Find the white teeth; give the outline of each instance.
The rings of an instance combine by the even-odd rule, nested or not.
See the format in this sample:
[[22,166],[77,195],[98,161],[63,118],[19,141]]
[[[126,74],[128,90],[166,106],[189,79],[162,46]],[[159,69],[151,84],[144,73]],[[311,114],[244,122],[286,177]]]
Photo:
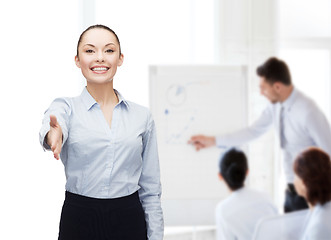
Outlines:
[[104,67],[95,67],[97,68],[92,68],[93,71],[105,71],[108,69]]

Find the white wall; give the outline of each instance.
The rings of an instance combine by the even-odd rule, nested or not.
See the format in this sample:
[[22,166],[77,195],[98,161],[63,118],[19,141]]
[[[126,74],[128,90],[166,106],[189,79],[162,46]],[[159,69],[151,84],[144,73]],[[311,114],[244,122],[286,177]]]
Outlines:
[[44,110],[56,96],[76,95],[83,86],[79,71],[74,65],[75,46],[79,35],[78,1],[67,1],[63,0],[53,1],[33,0],[25,1],[1,1],[0,27],[1,31],[0,43],[1,49],[0,65],[1,73],[1,92],[0,96],[1,108],[0,128],[1,138],[1,153],[0,184],[1,188],[0,221],[1,228],[0,239],[55,239],[58,231],[58,225],[64,191],[64,174],[62,164],[54,160],[51,155],[43,152],[38,142],[38,135]]
[[[0,102],[1,106],[0,128],[1,138],[1,157],[0,178],[1,196],[0,213],[0,239],[55,239],[58,231],[58,224],[64,193],[64,184],[65,180],[62,163],[53,159],[52,154],[43,152],[38,142],[38,134],[44,110],[56,96],[73,96],[79,94],[84,84],[79,69],[73,64],[77,40],[84,24],[81,6],[82,1],[74,0],[67,1],[63,0],[52,1],[38,0],[0,1],[0,27],[1,31],[0,42],[1,50],[0,54],[1,86]],[[129,99],[148,106],[148,64],[206,64],[219,63],[220,55],[215,53],[215,49],[221,49],[217,42],[215,29],[217,25],[214,8],[219,0],[182,0],[147,0],[139,1],[129,0],[117,1],[95,0],[96,17],[86,21],[94,21],[108,25],[117,32],[121,40],[125,57],[125,63],[119,70],[116,81],[116,87]],[[321,48],[330,50],[330,30],[326,24],[331,14],[326,0],[313,1],[315,5],[308,5],[309,1],[305,0],[296,5],[296,10],[305,11],[305,15],[309,9],[315,18],[309,17],[310,29],[314,30],[314,35],[310,37],[303,34],[294,37],[281,35],[280,48],[292,49],[294,45],[298,46],[298,37],[303,48]],[[258,7],[253,17],[262,17],[267,13]],[[287,26],[297,26],[304,32],[299,20],[296,25]],[[330,65],[325,69],[330,78]],[[230,21],[224,21],[225,26],[229,26]],[[294,19],[299,19],[299,15],[292,15]],[[257,34],[260,28],[252,28]],[[257,104],[263,100],[257,97]],[[290,1],[278,1],[282,4]],[[283,30],[291,33],[293,30]],[[255,3],[251,0],[246,2]],[[315,9],[319,14],[315,14]]]

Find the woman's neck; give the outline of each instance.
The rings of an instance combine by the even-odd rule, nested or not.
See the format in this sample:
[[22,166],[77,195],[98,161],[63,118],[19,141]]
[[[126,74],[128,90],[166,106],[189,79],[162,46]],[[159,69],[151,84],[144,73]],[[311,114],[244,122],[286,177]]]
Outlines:
[[312,210],[314,209],[315,205],[313,205],[309,203],[308,202],[309,209]]
[[96,101],[97,102],[101,105],[105,105],[118,103],[118,98],[113,88],[113,86],[112,81],[111,83],[101,84],[95,84],[87,83],[87,90]]

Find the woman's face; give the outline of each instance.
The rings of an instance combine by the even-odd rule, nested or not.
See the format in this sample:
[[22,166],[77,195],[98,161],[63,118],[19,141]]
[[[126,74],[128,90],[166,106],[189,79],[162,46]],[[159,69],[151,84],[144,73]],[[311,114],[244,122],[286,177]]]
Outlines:
[[123,61],[123,54],[119,54],[119,44],[114,34],[104,29],[100,28],[96,28],[90,30],[85,33],[80,44],[78,49],[79,55],[75,57],[75,60],[77,67],[81,68],[82,73],[86,79],[88,84],[102,84],[107,83],[112,81],[115,74],[116,75],[117,67],[122,65]]
[[295,174],[294,181],[294,185],[296,190],[298,194],[299,195],[305,198],[306,200],[307,196],[307,190],[305,185],[303,181],[300,177]]

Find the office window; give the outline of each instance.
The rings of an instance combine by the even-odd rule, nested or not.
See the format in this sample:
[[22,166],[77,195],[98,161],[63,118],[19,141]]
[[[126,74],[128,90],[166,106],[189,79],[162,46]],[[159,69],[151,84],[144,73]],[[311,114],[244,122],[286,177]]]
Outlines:
[[118,34],[124,55],[124,64],[119,68],[113,85],[127,98],[141,104],[148,106],[148,66],[155,64],[210,64],[214,63],[214,29],[213,0],[198,0],[194,1],[188,0],[176,1],[178,0],[145,0],[139,1],[129,0],[117,1],[95,0],[95,22],[109,26]]
[[330,25],[331,21],[331,1],[327,0],[313,0],[315,1],[307,0],[279,0],[280,18],[280,34],[282,38],[292,38],[315,37],[331,37],[331,29]]
[[331,78],[330,74],[331,68],[331,30],[330,26],[331,18],[331,1],[325,0],[310,1],[308,0],[294,0],[290,1],[282,0],[279,3],[279,11],[280,55],[288,63],[292,73],[294,82],[297,87],[302,90],[308,95],[313,98],[325,113],[330,120],[331,117],[330,98],[331,89],[330,84]]

